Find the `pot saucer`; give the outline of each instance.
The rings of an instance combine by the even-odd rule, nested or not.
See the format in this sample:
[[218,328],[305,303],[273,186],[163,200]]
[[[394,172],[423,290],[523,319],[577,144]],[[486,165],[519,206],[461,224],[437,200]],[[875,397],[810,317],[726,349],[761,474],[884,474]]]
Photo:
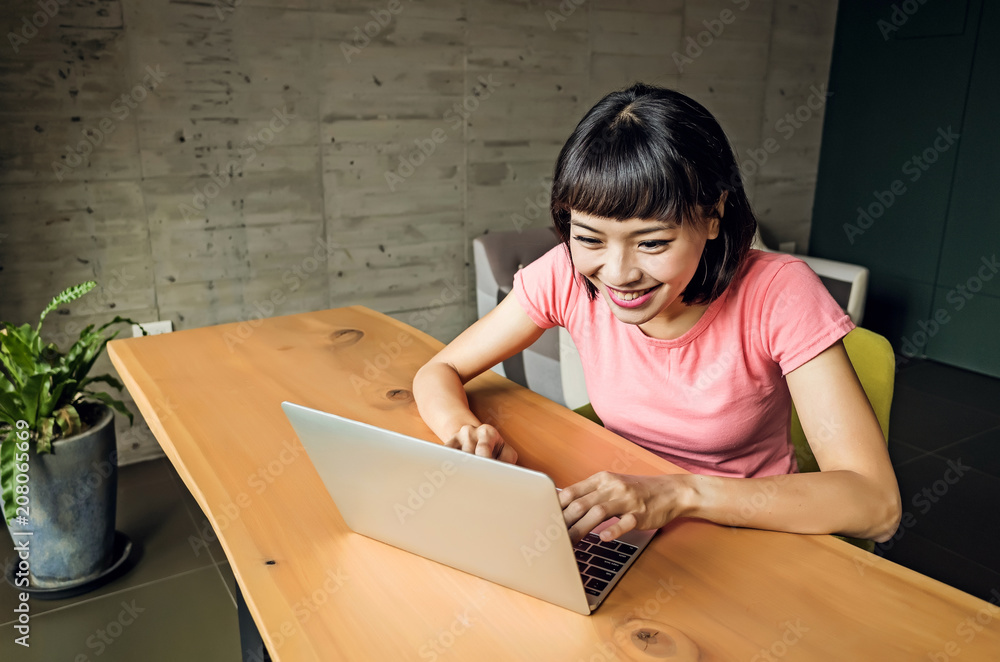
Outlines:
[[123,532],[115,530],[113,553],[114,562],[98,576],[78,583],[52,588],[43,588],[31,586],[19,586],[15,584],[14,573],[16,569],[17,563],[12,563],[5,574],[6,581],[17,591],[28,593],[32,598],[44,600],[61,600],[81,595],[96,589],[116,578],[124,569],[125,563],[133,554],[134,547],[132,542]]

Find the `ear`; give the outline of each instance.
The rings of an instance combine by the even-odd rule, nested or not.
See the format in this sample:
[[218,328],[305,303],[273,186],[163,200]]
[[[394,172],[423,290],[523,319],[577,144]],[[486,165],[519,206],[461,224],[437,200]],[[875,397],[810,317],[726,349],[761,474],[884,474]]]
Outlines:
[[719,234],[719,226],[720,220],[717,216],[713,216],[708,219],[707,236],[707,240],[713,240],[717,238]]
[[709,223],[708,228],[707,239],[711,240],[717,238],[719,234],[719,229],[720,221],[724,214],[724,207],[726,199],[727,199],[728,191],[723,191],[718,202],[714,208],[712,215],[708,218]]
[[718,202],[715,207],[715,211],[718,218],[721,219],[724,214],[725,203],[728,195],[728,191],[724,190],[721,195]]

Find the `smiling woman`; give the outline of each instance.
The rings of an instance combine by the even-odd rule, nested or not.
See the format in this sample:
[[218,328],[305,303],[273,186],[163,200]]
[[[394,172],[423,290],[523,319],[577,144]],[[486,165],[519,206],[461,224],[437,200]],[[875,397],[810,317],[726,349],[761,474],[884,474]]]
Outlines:
[[[555,168],[550,211],[562,243],[515,274],[513,293],[420,369],[414,380],[414,396],[423,419],[448,446],[514,463],[517,445],[470,412],[463,383],[534,342],[547,327],[565,326],[579,350],[592,406],[607,428],[693,473],[688,475],[632,476],[602,472],[562,490],[559,496],[571,535],[576,540],[613,515],[622,519],[601,534],[606,541],[634,528],[657,528],[682,515],[723,523],[803,533],[834,533],[886,541],[899,525],[900,497],[881,429],[840,341],[854,326],[806,264],[794,257],[749,249],[757,224],[741,184],[731,173],[740,172],[723,130],[704,107],[676,91],[639,84],[604,97],[581,121],[560,152]],[[793,401],[806,435],[825,439],[813,449],[822,472],[798,475],[789,429]],[[740,505],[765,502],[750,511]]]

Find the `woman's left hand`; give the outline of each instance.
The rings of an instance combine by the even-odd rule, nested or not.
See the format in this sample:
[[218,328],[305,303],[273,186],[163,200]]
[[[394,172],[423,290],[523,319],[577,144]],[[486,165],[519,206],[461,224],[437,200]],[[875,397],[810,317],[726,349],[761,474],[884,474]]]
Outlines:
[[561,490],[559,498],[571,539],[574,544],[601,523],[615,516],[621,519],[601,533],[602,540],[612,540],[633,529],[655,529],[663,526],[676,517],[683,516],[689,509],[693,491],[688,475],[634,476],[603,471]]

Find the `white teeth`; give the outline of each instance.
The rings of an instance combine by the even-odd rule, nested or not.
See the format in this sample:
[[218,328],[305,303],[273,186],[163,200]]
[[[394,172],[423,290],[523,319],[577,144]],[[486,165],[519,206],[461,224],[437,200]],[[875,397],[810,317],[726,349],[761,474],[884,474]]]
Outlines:
[[631,301],[642,296],[650,291],[653,288],[649,288],[640,292],[632,293],[626,293],[616,292],[615,297],[622,301]]

